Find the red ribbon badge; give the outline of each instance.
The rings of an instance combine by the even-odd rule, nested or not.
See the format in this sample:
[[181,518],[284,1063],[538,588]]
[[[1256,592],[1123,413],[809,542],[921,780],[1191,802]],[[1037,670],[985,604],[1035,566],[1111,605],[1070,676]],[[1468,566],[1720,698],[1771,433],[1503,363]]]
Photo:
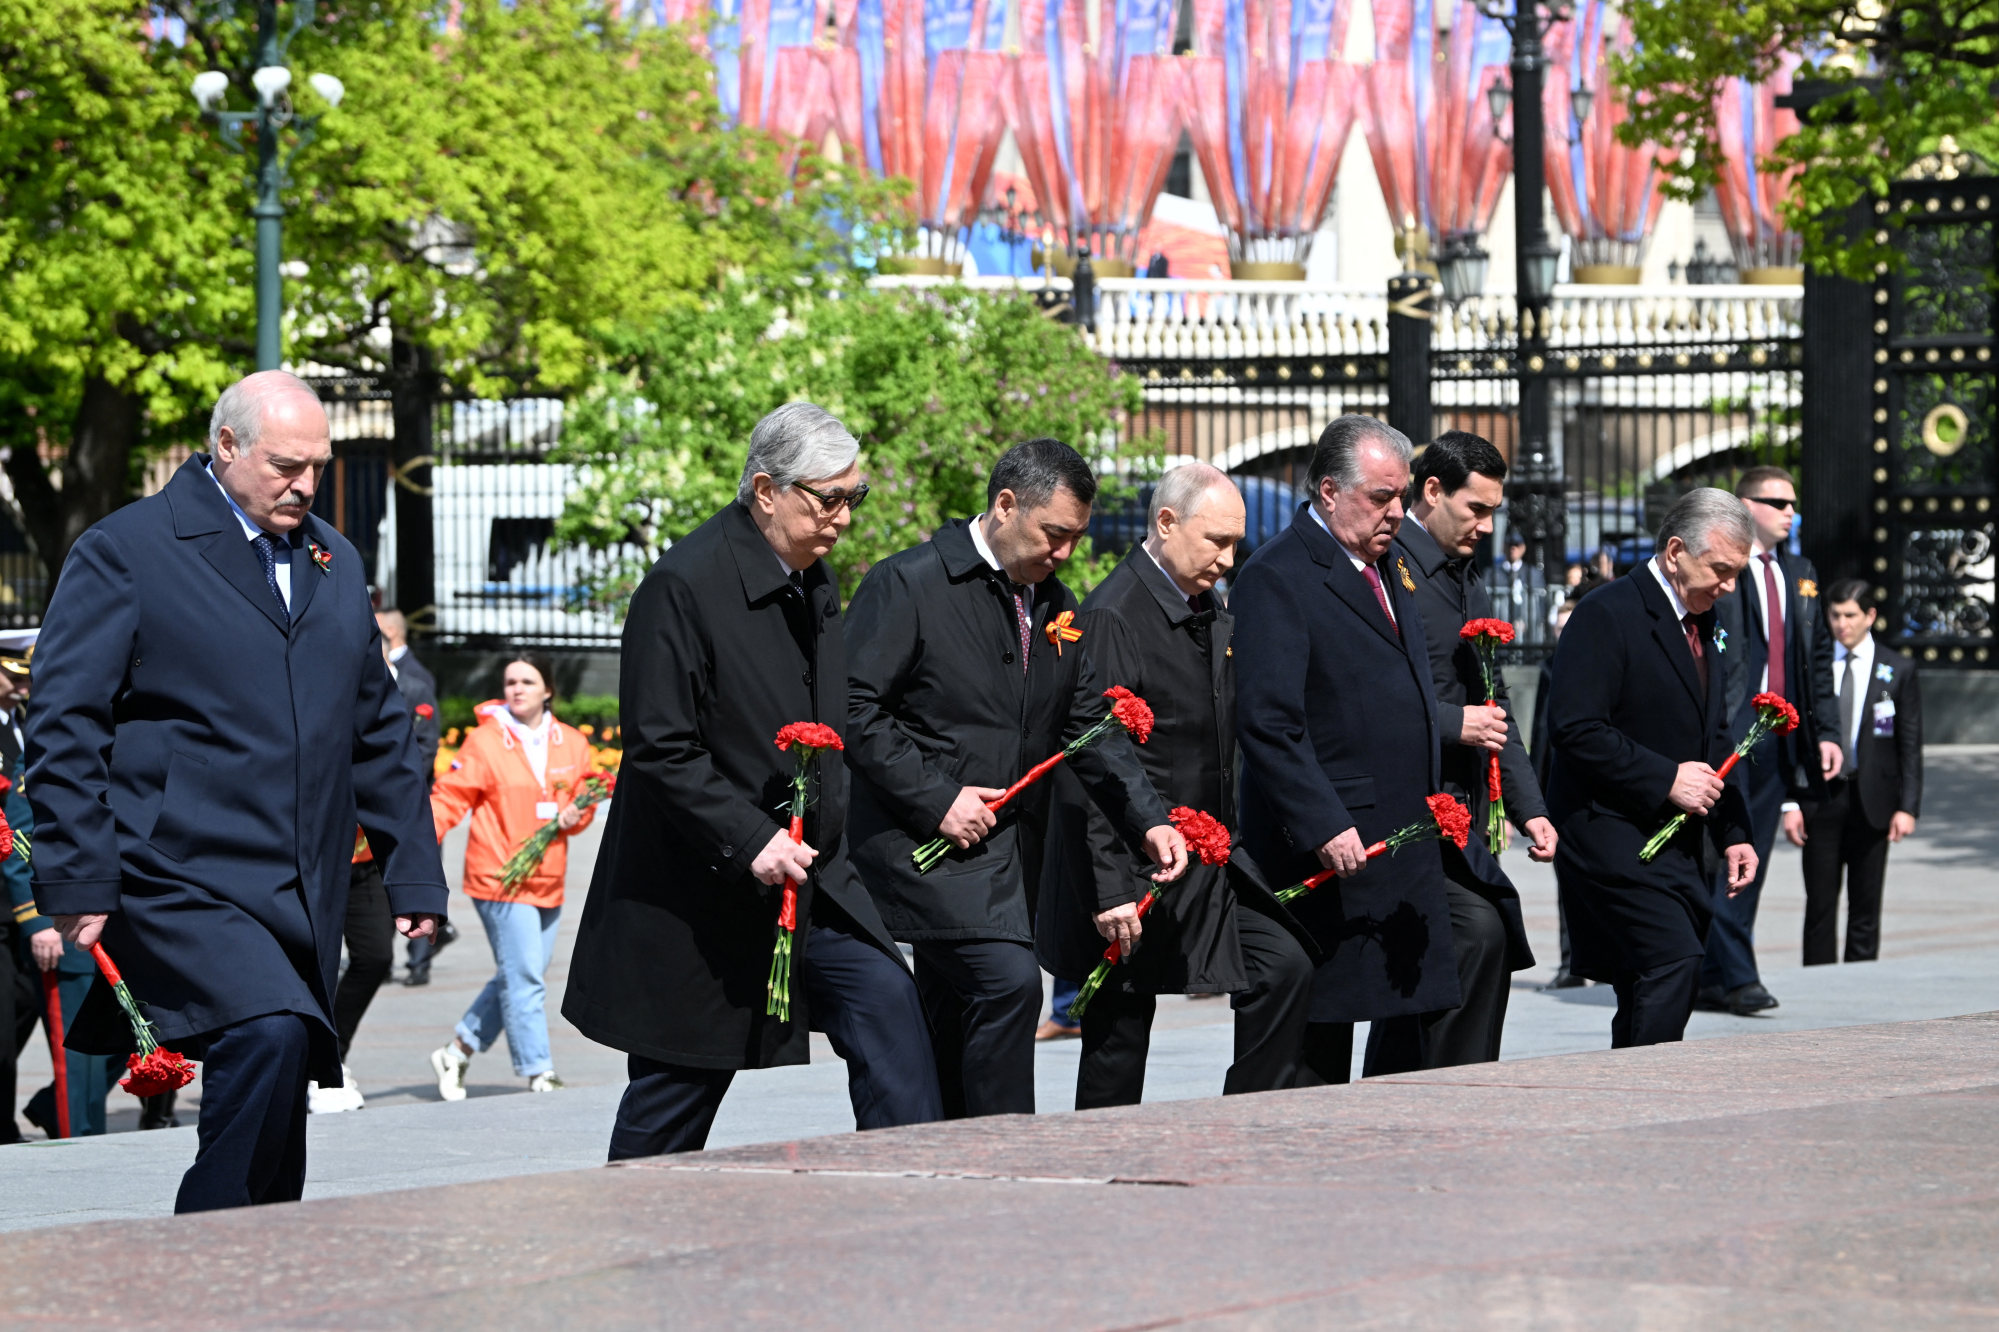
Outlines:
[[1065,610],[1048,622],[1044,627],[1047,638],[1060,657],[1063,642],[1078,642],[1082,636],[1082,630],[1073,626],[1075,612]]

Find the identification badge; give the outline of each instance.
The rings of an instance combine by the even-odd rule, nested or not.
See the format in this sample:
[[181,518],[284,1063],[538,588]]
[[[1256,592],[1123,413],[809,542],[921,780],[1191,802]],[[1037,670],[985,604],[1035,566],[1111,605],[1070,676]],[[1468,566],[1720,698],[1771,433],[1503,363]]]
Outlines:
[[1884,699],[1873,705],[1873,724],[1874,734],[1879,737],[1888,737],[1895,735],[1895,721],[1896,711],[1893,699]]
[[535,810],[535,817],[539,820],[545,821],[557,817],[559,810],[558,802],[552,801],[542,801],[537,803]]

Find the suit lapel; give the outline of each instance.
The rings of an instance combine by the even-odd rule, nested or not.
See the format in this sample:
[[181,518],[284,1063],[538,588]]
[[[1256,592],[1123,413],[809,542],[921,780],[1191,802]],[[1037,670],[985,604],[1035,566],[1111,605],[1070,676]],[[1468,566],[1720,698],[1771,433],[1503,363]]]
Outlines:
[[283,611],[265,578],[259,558],[232,515],[232,527],[201,537],[200,551],[206,560],[283,634],[287,632]]
[[319,569],[312,557],[311,546],[315,543],[326,549],[325,543],[313,533],[309,521],[300,531],[297,546],[291,551],[291,621],[294,629],[303,618],[318,586],[329,575]]
[[1654,636],[1705,720],[1711,711],[1713,694],[1717,684],[1723,683],[1726,672],[1719,667],[1707,625],[1701,627],[1709,666],[1707,691],[1702,689],[1698,671],[1682,625],[1674,616],[1672,605],[1656,576],[1649,567],[1642,566],[1627,576],[1640,579],[1641,597],[1654,618]]

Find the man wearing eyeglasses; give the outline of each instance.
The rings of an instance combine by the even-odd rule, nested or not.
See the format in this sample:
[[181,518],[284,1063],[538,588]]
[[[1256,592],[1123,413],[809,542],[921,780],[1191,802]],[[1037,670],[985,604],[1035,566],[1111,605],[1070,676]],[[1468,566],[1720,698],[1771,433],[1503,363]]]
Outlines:
[[1798,709],[1801,726],[1790,735],[1766,737],[1747,765],[1746,791],[1758,871],[1750,886],[1733,897],[1718,895],[1696,1002],[1701,1009],[1747,1015],[1776,1008],[1779,1002],[1761,983],[1754,952],[1753,931],[1758,902],[1784,807],[1800,793],[1822,799],[1826,783],[1839,775],[1843,758],[1832,672],[1833,640],[1821,606],[1816,569],[1809,560],[1788,550],[1796,513],[1796,488],[1792,476],[1780,466],[1756,466],[1745,471],[1735,487],[1755,530],[1750,560],[1733,593],[1717,602],[1717,646],[1725,666],[1725,701],[1732,739],[1739,741],[1754,721],[1753,695],[1765,691],[1782,695]]

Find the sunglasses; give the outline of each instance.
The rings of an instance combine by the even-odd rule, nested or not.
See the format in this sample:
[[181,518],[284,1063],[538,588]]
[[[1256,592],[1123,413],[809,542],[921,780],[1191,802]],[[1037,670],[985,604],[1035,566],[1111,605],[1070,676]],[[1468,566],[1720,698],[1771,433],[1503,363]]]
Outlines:
[[860,485],[850,492],[822,492],[801,482],[794,481],[792,487],[817,499],[821,503],[823,515],[831,516],[844,504],[851,512],[857,510],[867,498],[870,488],[865,484]]
[[1745,498],[1754,503],[1778,510],[1795,510],[1796,501],[1792,499],[1782,499],[1770,497],[1750,496]]

